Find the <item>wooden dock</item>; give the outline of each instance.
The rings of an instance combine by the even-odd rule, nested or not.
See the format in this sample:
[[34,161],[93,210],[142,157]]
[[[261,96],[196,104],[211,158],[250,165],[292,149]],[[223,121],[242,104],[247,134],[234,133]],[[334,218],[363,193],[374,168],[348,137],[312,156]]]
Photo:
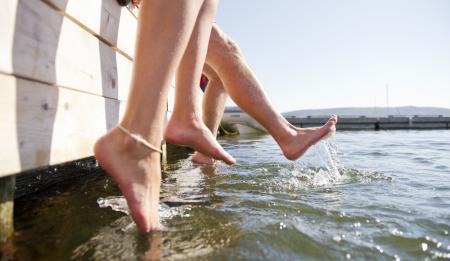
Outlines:
[[[119,6],[116,0],[92,0],[88,1],[72,0],[10,0],[2,2],[0,13],[0,109],[2,117],[0,123],[1,134],[0,141],[2,151],[0,159],[0,211],[1,219],[0,228],[2,236],[9,233],[5,226],[12,223],[12,204],[14,188],[14,177],[29,170],[90,157],[95,140],[117,124],[125,108],[131,76],[137,26],[138,10]],[[172,96],[168,103],[168,108],[172,108],[173,102]],[[169,94],[173,96],[173,87]]]
[[[403,130],[416,129],[414,130],[423,129],[450,129],[450,117],[438,116],[414,116],[412,117],[404,116],[372,117],[358,116],[340,116],[336,126],[337,130]],[[287,120],[292,124],[299,127],[313,127],[322,125],[328,120],[329,116],[317,116],[315,117],[288,117]]]

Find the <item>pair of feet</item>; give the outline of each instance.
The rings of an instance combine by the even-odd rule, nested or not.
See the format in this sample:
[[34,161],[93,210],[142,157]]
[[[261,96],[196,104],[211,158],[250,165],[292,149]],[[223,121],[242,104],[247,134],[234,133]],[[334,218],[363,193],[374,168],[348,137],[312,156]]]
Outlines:
[[[116,182],[122,191],[127,201],[132,217],[141,230],[146,231],[162,229],[158,214],[161,176],[160,156],[158,152],[152,151],[136,141],[119,129],[114,128],[95,143],[94,153],[98,161],[103,168]],[[215,159],[224,161],[229,164],[234,164],[236,160],[223,149],[209,130],[202,121],[195,121],[185,122],[172,118],[167,125],[164,136],[165,140],[172,143],[191,147],[198,152],[193,159],[199,163],[213,164]],[[278,144],[286,157],[291,160],[299,158],[308,148],[321,139],[334,132],[337,117],[333,115],[323,127],[315,128],[292,128],[290,141]]]

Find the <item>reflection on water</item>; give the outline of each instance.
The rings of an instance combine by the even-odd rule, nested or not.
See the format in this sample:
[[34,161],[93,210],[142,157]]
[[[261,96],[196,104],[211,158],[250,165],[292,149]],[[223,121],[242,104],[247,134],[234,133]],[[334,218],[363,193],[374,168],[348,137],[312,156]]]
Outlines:
[[164,167],[160,213],[167,231],[150,234],[139,234],[128,213],[126,203],[114,182],[99,171],[82,180],[59,185],[42,194],[19,201],[16,205],[16,227],[18,231],[15,242],[18,255],[25,259],[59,260],[64,259],[124,260],[187,259],[267,259],[286,260],[303,258],[338,259],[399,259],[450,258],[450,133],[446,131],[394,131],[390,132],[340,132],[332,141],[318,143],[298,161],[291,162],[284,159],[272,139],[267,136],[245,136],[220,140],[223,145],[239,162],[235,165],[200,166],[190,163],[189,152],[183,149],[174,151]]

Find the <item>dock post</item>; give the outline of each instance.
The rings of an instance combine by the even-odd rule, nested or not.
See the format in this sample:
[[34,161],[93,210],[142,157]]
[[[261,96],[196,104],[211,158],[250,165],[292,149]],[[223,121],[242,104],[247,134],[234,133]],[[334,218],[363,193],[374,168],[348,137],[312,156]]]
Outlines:
[[12,176],[2,177],[0,179],[0,244],[4,243],[13,235],[14,231],[13,215],[14,199],[15,181],[15,177],[13,174]]

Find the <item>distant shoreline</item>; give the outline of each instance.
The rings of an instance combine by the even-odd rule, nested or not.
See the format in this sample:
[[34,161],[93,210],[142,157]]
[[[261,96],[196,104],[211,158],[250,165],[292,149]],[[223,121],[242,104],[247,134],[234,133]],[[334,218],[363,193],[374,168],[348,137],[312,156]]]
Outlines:
[[378,117],[401,116],[409,117],[420,116],[437,116],[450,117],[450,108],[434,107],[427,107],[405,106],[399,107],[350,107],[336,108],[314,109],[299,110],[291,111],[283,113],[283,116],[288,117],[298,117],[319,116],[330,115],[335,114],[339,116],[353,116]]

